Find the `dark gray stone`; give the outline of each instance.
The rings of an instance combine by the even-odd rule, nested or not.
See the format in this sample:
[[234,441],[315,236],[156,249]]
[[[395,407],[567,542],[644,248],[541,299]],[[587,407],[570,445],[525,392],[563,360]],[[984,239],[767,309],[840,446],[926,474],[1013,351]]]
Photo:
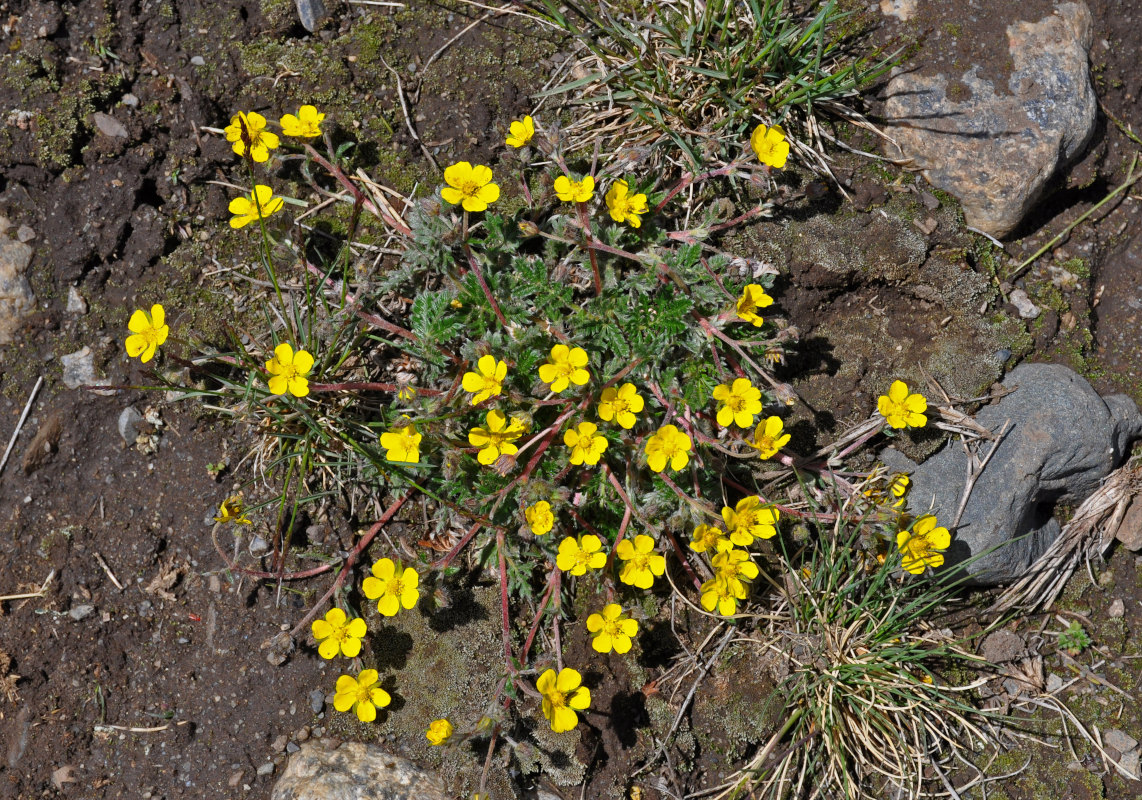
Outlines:
[[[981,409],[974,419],[983,426],[996,432],[1009,420],[1008,431],[975,484],[956,529],[951,528],[967,480],[967,456],[957,440],[919,466],[891,447],[881,457],[890,470],[911,472],[913,484],[908,509],[915,514],[931,513],[953,533],[952,546],[945,555],[944,572],[960,563],[974,584],[997,585],[1018,579],[1058,536],[1061,526],[1051,515],[1057,502],[1078,506],[1124,458],[1131,441],[1142,434],[1142,416],[1134,402],[1123,394],[1101,398],[1085,379],[1064,366],[1051,364],[1023,364],[1012,370],[1002,384],[1014,392]],[[989,451],[992,443],[981,442],[981,457]]]

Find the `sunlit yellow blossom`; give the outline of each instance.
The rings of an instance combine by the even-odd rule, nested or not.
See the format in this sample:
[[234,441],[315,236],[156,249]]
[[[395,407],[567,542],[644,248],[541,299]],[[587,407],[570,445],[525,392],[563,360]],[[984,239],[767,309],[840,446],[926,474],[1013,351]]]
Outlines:
[[650,589],[656,576],[662,575],[665,570],[665,557],[654,550],[655,542],[652,537],[641,534],[636,536],[633,543],[628,539],[624,539],[617,545],[615,553],[624,563],[619,577],[622,582],[643,589]]
[[252,222],[266,218],[279,211],[283,207],[284,201],[281,197],[274,197],[271,187],[259,184],[255,186],[249,197],[244,196],[235,198],[230,201],[228,209],[234,215],[230,220],[230,226],[234,229],[239,229]]
[[641,224],[640,215],[648,212],[648,208],[646,195],[642,193],[630,194],[628,185],[625,180],[617,180],[611,187],[604,198],[612,219],[616,222],[628,222],[633,228],[639,228]]
[[784,167],[790,150],[790,145],[781,126],[768,127],[762,124],[754,129],[750,139],[751,148],[761,163],[779,169]]
[[582,685],[582,678],[579,672],[570,668],[563,668],[557,675],[554,669],[548,669],[538,679],[536,687],[542,698],[542,708],[544,715],[549,721],[554,732],[559,733],[571,730],[578,724],[577,710],[582,711],[589,707],[591,698],[590,690]]
[[734,546],[725,532],[719,527],[703,524],[696,527],[690,543],[691,549],[699,553],[710,551],[719,552],[730,549]]
[[775,524],[781,516],[776,508],[761,503],[761,498],[755,495],[742,498],[734,508],[723,507],[722,516],[733,544],[744,547],[750,546],[755,538],[766,539],[773,537],[776,532]]
[[748,552],[744,550],[730,549],[716,554],[711,560],[711,566],[716,576],[731,582],[744,582],[752,580],[759,575],[759,570],[756,564],[752,561]]
[[751,283],[744,286],[741,297],[737,301],[735,306],[737,315],[740,319],[751,323],[756,327],[761,327],[764,322],[763,317],[758,314],[758,310],[772,305],[774,301],[765,291],[761,285]]
[[352,658],[359,656],[362,646],[361,639],[367,634],[366,622],[359,617],[348,621],[344,610],[334,607],[327,612],[324,619],[317,619],[312,622],[312,634],[319,643],[318,652],[324,659],[333,659],[339,654]]
[[607,448],[608,442],[605,437],[597,433],[597,427],[594,423],[586,422],[580,422],[577,427],[566,430],[564,434],[564,444],[571,448],[570,464],[575,465],[585,464],[593,467],[597,464],[602,454]]
[[714,388],[712,395],[719,404],[716,418],[719,425],[725,427],[735,424],[742,428],[747,428],[753,425],[754,419],[762,411],[761,392],[748,378],[737,378],[730,384],[721,384]]
[[423,435],[416,431],[411,422],[396,430],[382,433],[380,437],[380,446],[386,449],[386,458],[390,461],[416,464],[420,462],[419,446]]
[[391,701],[391,696],[379,685],[379,673],[374,669],[365,669],[355,678],[349,675],[341,675],[336,682],[336,692],[334,698],[334,707],[337,711],[347,712],[354,708],[360,722],[374,722],[377,716],[377,707],[387,707]]
[[888,394],[878,397],[878,410],[885,417],[892,428],[899,429],[910,427],[925,427],[927,419],[924,413],[927,409],[927,401],[922,395],[915,393],[910,393],[907,384],[897,379],[892,384]]
[[374,563],[371,570],[372,575],[365,578],[362,584],[362,591],[369,600],[378,600],[378,611],[385,616],[395,616],[402,607],[407,610],[412,609],[419,599],[419,575],[411,566],[402,570],[399,562],[395,563],[386,557]]
[[470,404],[475,405],[491,397],[500,395],[502,391],[502,384],[507,372],[507,365],[505,361],[497,361],[493,355],[485,355],[478,359],[476,371],[465,372],[462,378],[462,386],[465,391],[473,393]]
[[783,422],[779,417],[771,416],[758,425],[754,433],[753,440],[748,443],[758,450],[761,459],[766,460],[774,456],[790,440],[790,435],[783,432]]
[[245,515],[242,497],[239,495],[234,495],[225,499],[222,503],[220,507],[219,515],[213,518],[216,522],[223,523],[232,522],[236,524],[244,524],[248,525],[253,523]]
[[689,454],[692,444],[690,437],[681,431],[671,423],[662,427],[646,441],[645,448],[648,465],[652,471],[662,472],[669,462],[671,470],[679,470],[686,466],[689,460]]
[[451,738],[454,728],[450,721],[444,717],[433,721],[429,726],[425,734],[427,739],[431,745],[436,746],[443,745]]
[[911,484],[911,479],[906,473],[897,473],[892,478],[889,484],[889,491],[894,499],[893,507],[899,508],[904,505],[907,493]]
[[745,584],[739,581],[728,581],[720,577],[716,577],[703,583],[700,588],[700,598],[702,607],[706,610],[712,612],[716,609],[718,613],[724,616],[730,616],[736,613],[738,600],[744,600],[748,595],[748,589]]
[[545,383],[549,384],[551,391],[557,394],[562,392],[572,383],[580,386],[586,384],[590,377],[589,371],[585,368],[588,362],[588,354],[580,347],[570,347],[564,344],[556,344],[551,350],[548,362],[539,366],[538,371],[540,379]]
[[599,419],[610,422],[613,418],[624,429],[631,429],[636,421],[636,414],[642,411],[644,407],[644,398],[638,394],[635,385],[628,382],[617,388],[609,387],[603,390],[598,407]]
[[313,138],[321,135],[320,124],[325,119],[325,114],[317,112],[316,108],[311,105],[302,105],[297,115],[287,114],[280,117],[280,124],[284,135],[295,137]]
[[554,524],[554,516],[549,502],[541,500],[525,509],[525,518],[533,535],[544,535],[551,531]]
[[514,455],[519,449],[513,442],[521,437],[526,428],[524,422],[514,417],[509,420],[503,413],[497,410],[490,410],[486,416],[485,427],[476,427],[470,430],[468,437],[470,444],[480,449],[476,457],[480,464],[489,465],[494,463],[503,455]]
[[602,544],[599,538],[591,533],[578,538],[568,537],[562,540],[559,546],[556,563],[558,568],[575,576],[584,575],[588,569],[600,569],[606,564],[606,554],[601,549]]
[[593,177],[589,175],[585,176],[580,181],[573,181],[565,175],[559,175],[554,182],[554,189],[559,199],[568,202],[588,202],[593,196],[595,182]]
[[897,536],[897,545],[902,557],[902,568],[911,574],[921,574],[927,567],[936,568],[942,566],[944,562],[943,550],[947,549],[951,542],[951,535],[945,527],[937,527],[937,518],[929,514],[920,517],[913,523],[911,531],[898,531]]
[[488,205],[499,199],[500,191],[498,185],[492,182],[492,172],[489,167],[482,165],[472,166],[467,160],[448,166],[444,172],[444,180],[449,185],[441,189],[441,196],[447,202],[454,205],[461,204],[465,211],[476,212],[487,210]]
[[248,148],[253,161],[261,163],[268,160],[270,150],[279,147],[279,137],[266,129],[266,118],[255,112],[238,112],[224,130],[226,140],[232,143],[232,148],[237,155],[243,156]]
[[299,350],[295,353],[291,345],[284,342],[275,347],[273,358],[265,364],[265,369],[271,376],[268,381],[268,387],[271,394],[280,395],[287,391],[297,397],[305,397],[309,392],[307,374],[312,370],[314,359],[306,350]]
[[161,304],[153,304],[149,314],[141,309],[136,309],[128,320],[128,328],[131,333],[125,340],[125,347],[129,357],[140,357],[142,364],[152,360],[158,347],[166,341],[169,333],[169,327],[165,322],[165,310]]
[[605,606],[601,613],[590,614],[586,622],[587,630],[595,635],[592,641],[592,648],[600,653],[609,653],[612,649],[619,654],[626,654],[631,648],[631,640],[638,632],[638,622],[624,614],[620,604],[610,604]]
[[515,148],[521,148],[529,144],[534,136],[535,132],[534,122],[531,116],[525,115],[522,119],[511,121],[509,128],[509,134],[506,139],[506,144]]

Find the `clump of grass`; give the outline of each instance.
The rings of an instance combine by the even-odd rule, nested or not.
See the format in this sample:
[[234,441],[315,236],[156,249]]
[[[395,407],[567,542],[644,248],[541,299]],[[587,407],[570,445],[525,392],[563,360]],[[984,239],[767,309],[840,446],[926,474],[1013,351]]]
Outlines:
[[783,125],[805,163],[826,169],[817,117],[822,111],[858,119],[851,106],[859,91],[887,72],[896,62],[896,54],[855,55],[853,45],[862,30],[858,12],[839,10],[835,0],[802,8],[784,0],[708,0],[704,2],[639,2],[634,14],[615,14],[604,4],[532,0],[524,4],[543,20],[575,37],[583,50],[570,79],[545,93],[566,97],[577,118],[566,130],[572,148],[590,149],[600,142],[607,153],[662,149],[679,150],[689,168],[731,162],[756,124]]

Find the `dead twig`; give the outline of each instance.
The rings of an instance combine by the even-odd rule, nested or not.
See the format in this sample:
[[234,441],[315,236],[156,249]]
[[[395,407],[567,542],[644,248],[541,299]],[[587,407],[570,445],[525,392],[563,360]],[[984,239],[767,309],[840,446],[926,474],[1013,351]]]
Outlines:
[[28,599],[43,597],[50,583],[56,574],[53,568],[47,576],[38,591],[29,593],[23,593],[0,596],[0,602],[15,600]]
[[10,439],[2,459],[0,459],[0,473],[2,473],[10,456],[16,440],[20,433],[44,379],[42,375],[38,379],[31,392],[20,417]]
[[124,591],[124,587],[111,570],[104,559],[98,551],[94,551],[94,555],[97,561],[112,582],[120,591]]

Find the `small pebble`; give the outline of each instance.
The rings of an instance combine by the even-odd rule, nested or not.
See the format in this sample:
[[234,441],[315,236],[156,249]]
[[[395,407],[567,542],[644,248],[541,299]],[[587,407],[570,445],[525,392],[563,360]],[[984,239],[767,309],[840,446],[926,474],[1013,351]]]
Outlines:
[[326,700],[325,693],[320,690],[312,690],[309,695],[309,705],[314,714],[319,713],[323,710]]
[[266,552],[269,548],[269,544],[264,538],[259,535],[255,535],[251,541],[249,548],[251,554],[254,555],[260,554]]
[[88,309],[87,302],[79,292],[75,286],[70,286],[68,292],[68,297],[66,309],[68,313],[79,314],[86,314]]
[[1033,303],[1027,293],[1022,289],[1013,289],[1010,293],[1009,297],[1011,302],[1015,307],[1020,317],[1029,320],[1038,317],[1041,312],[1038,306]]
[[205,66],[206,63],[205,60],[202,56],[195,56],[190,59],[190,63],[195,66]]
[[1138,745],[1138,741],[1133,737],[1118,729],[1112,729],[1104,732],[1102,736],[1104,745],[1112,747],[1121,753],[1125,753],[1133,750]]
[[1049,673],[1047,677],[1046,686],[1046,691],[1053,694],[1058,691],[1063,687],[1064,683],[1063,679],[1058,675],[1054,673]]
[[276,753],[280,753],[284,751],[288,741],[288,737],[283,734],[275,738],[275,739],[271,744],[271,750]]
[[1125,610],[1124,605],[1124,601],[1120,598],[1116,598],[1109,606],[1107,613],[1110,618],[1123,618]]
[[256,773],[259,776],[268,776],[273,774],[274,770],[274,764],[271,762],[265,762],[257,768]]
[[153,605],[151,601],[147,600],[140,603],[137,610],[140,617],[149,617],[152,613]]
[[28,243],[36,238],[36,234],[34,230],[27,225],[20,225],[17,231],[17,239],[23,243]]
[[304,726],[296,732],[295,737],[296,742],[302,743],[308,740],[310,736],[310,730],[308,726]]
[[286,752],[291,754],[296,752],[300,750],[300,746],[293,742],[289,742],[286,746]]
[[244,772],[240,770],[231,775],[228,781],[228,785],[233,788],[238,786],[242,779]]
[[88,604],[82,604],[71,609],[68,614],[74,621],[80,621],[92,615],[95,611],[94,605]]
[[127,93],[121,98],[121,102],[128,107],[137,107],[139,103],[138,97],[131,93]]

